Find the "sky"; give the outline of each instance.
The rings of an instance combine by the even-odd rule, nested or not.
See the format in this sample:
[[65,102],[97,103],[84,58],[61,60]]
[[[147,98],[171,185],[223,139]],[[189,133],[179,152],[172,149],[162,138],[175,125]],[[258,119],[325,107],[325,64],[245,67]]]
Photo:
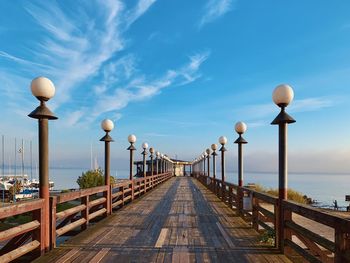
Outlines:
[[348,121],[350,92],[350,1],[331,2],[323,0],[296,1],[220,0],[186,1],[157,0],[25,1],[0,1],[0,92],[1,114],[0,133],[5,136],[5,163],[13,154],[14,138],[30,141],[37,147],[37,122],[27,116],[39,103],[31,94],[30,83],[34,77],[45,76],[52,80],[56,88],[56,94],[47,104],[60,119],[50,122],[50,163],[56,167],[90,167],[90,148],[103,166],[103,143],[98,141],[104,134],[99,123],[106,118],[113,119],[116,128],[110,134],[116,140],[112,145],[112,169],[124,169],[128,167],[127,136],[134,133],[137,137],[137,158],[141,158],[141,144],[145,141],[156,149],[174,158],[192,160],[199,155],[223,134],[228,138],[227,169],[236,170],[237,146],[232,143],[237,137],[233,125],[238,121],[245,121],[249,127],[244,137],[249,143],[244,147],[246,171],[277,171],[278,128],[269,124],[280,111],[272,101],[272,92],[277,85],[285,83],[293,87],[296,96],[286,111],[298,121],[289,126],[289,170],[294,172],[335,173],[350,173],[350,121]]

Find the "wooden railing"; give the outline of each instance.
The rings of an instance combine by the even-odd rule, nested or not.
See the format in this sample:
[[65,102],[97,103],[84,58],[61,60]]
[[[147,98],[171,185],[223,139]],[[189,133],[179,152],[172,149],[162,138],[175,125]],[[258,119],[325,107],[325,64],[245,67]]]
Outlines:
[[[50,197],[50,223],[50,242],[50,249],[56,247],[57,238],[64,235],[69,235],[75,231],[81,231],[86,229],[90,223],[104,217],[108,216],[107,211],[107,200],[111,200],[109,206],[116,210],[147,192],[172,177],[172,172],[131,180],[126,180],[110,186],[102,186],[59,194]],[[10,228],[0,231],[0,243],[5,243],[0,250],[0,262],[9,262],[19,258],[25,255],[30,255],[24,261],[29,261],[41,255],[45,252],[45,235],[43,226],[44,222],[44,199],[38,199],[33,201],[21,202],[14,205],[10,205],[0,208],[0,221],[19,215],[24,215],[30,219],[28,223],[18,224]],[[111,198],[106,197],[109,192]]]
[[[275,247],[280,249],[284,253],[292,260],[315,262],[333,262],[337,263],[350,262],[350,220],[345,219],[338,216],[319,211],[315,208],[305,205],[285,200],[280,203],[278,198],[267,194],[258,192],[253,189],[245,187],[239,187],[231,183],[222,182],[221,180],[210,178],[201,173],[191,173],[197,179],[220,198],[224,202],[246,220],[250,221],[254,229],[258,231],[266,230],[273,234],[275,238]],[[328,239],[320,234],[315,230],[309,229],[302,225],[303,220],[299,219],[301,215],[312,225],[320,224],[334,232],[334,239]],[[251,209],[245,210],[243,203],[246,202],[251,203]],[[278,230],[281,226],[283,230],[282,236],[278,235]],[[283,213],[283,220],[279,220],[279,213]],[[299,218],[292,217],[297,214]]]
[[45,241],[43,223],[44,207],[43,205],[45,200],[40,199],[28,202],[24,202],[0,208],[0,220],[3,221],[14,216],[25,214],[28,219],[29,217],[29,222],[20,224],[4,230],[0,232],[0,242],[5,243],[0,250],[0,262],[9,262],[14,260],[31,252],[33,257],[38,256],[44,253],[44,243]]
[[[61,236],[79,227],[83,230],[86,229],[90,221],[99,216],[106,215],[107,209],[107,200],[104,196],[108,189],[108,185],[91,188],[77,191],[65,193],[50,197],[51,223],[51,234],[50,238],[51,242],[51,248],[56,247],[56,243],[57,237]],[[58,205],[67,204],[68,202],[74,206],[61,211],[57,211]]]

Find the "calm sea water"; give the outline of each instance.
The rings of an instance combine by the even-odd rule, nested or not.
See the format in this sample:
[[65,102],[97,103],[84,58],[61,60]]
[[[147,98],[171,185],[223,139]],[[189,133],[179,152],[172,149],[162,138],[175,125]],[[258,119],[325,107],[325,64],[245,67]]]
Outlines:
[[[345,202],[345,195],[350,195],[350,174],[313,174],[291,173],[290,172],[288,180],[289,187],[302,193],[305,194],[315,200],[319,201],[323,205],[332,206],[334,200],[337,200],[339,206],[346,206],[350,203]],[[76,181],[84,170],[85,169],[50,169],[50,180],[55,181],[55,189],[63,189],[78,188]],[[250,183],[261,184],[262,186],[276,188],[278,187],[278,177],[277,173],[247,173],[244,174],[244,183]],[[128,178],[128,170],[111,170],[111,175],[115,176],[119,179],[123,179]],[[227,181],[237,183],[237,172],[227,172]]]

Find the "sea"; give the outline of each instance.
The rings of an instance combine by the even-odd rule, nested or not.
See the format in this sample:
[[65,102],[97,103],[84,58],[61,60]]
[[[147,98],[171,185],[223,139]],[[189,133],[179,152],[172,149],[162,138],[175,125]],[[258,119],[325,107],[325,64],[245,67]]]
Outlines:
[[[350,195],[350,174],[331,174],[297,173],[289,173],[288,178],[288,188],[290,188],[308,196],[317,202],[317,206],[327,208],[333,207],[334,200],[337,200],[338,206],[344,210],[350,203],[345,201],[345,195]],[[54,181],[56,190],[78,188],[77,179],[87,169],[75,168],[50,168],[50,180]],[[245,172],[244,179],[245,184],[252,183],[259,184],[267,188],[278,188],[278,173]],[[112,169],[110,174],[118,179],[128,179],[128,170],[114,170]],[[237,183],[237,172],[227,172],[226,177],[228,182]],[[220,176],[220,172],[217,172],[218,176]]]

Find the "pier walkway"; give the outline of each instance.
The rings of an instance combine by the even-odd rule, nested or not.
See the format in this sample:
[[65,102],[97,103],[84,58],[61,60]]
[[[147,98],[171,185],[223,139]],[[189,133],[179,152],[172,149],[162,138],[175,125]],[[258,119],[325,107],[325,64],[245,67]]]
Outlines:
[[247,223],[197,180],[191,177],[173,177],[145,195],[83,232],[36,260],[36,262],[141,262],[177,262],[181,263],[192,262],[290,262],[286,257],[275,249],[261,244],[258,240],[258,233]]

